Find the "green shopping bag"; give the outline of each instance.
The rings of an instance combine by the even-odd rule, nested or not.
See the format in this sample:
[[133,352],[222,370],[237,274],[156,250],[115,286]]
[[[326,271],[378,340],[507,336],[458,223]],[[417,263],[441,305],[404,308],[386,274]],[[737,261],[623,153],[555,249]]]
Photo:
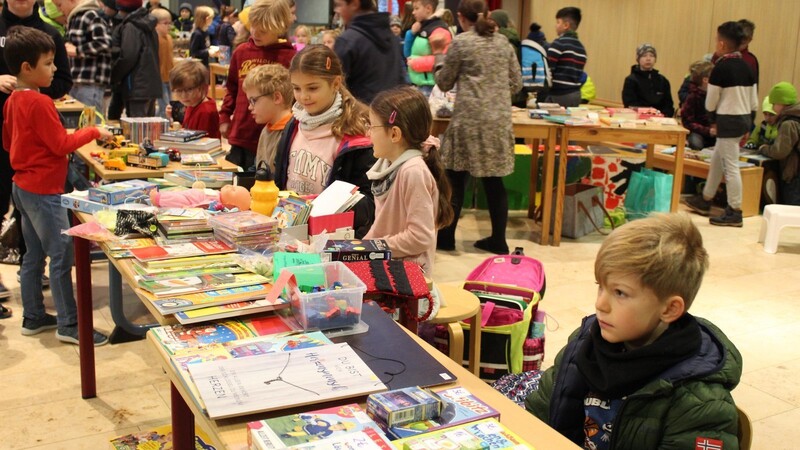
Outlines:
[[628,186],[624,202],[627,220],[633,220],[645,217],[653,212],[670,212],[673,175],[660,172],[649,169],[643,169],[638,172],[634,172],[628,182]]

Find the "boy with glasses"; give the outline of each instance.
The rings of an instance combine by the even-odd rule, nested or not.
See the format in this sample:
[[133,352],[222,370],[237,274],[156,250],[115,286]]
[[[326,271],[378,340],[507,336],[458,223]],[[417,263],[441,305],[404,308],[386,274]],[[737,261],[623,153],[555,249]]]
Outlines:
[[[188,60],[176,65],[169,74],[169,81],[174,97],[185,106],[185,112],[182,127],[186,129],[207,131],[207,137],[220,138],[219,117],[215,101],[207,97],[209,73],[207,68],[200,61]],[[167,116],[171,121],[171,107],[167,107]]]
[[272,173],[275,174],[275,155],[277,147],[287,123],[292,117],[292,105],[294,101],[293,89],[288,69],[279,64],[266,64],[255,68],[248,73],[242,85],[249,104],[249,109],[256,124],[264,126],[259,138],[256,157],[256,167],[262,160],[267,163]]

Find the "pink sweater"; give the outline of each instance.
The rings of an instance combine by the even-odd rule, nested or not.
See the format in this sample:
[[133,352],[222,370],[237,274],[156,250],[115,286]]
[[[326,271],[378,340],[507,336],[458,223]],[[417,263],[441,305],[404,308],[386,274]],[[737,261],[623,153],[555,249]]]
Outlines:
[[376,218],[365,239],[385,239],[391,250],[393,259],[407,259],[418,263],[426,274],[431,275],[433,270],[437,233],[435,222],[438,206],[438,189],[435,180],[421,157],[415,157],[405,162],[398,170],[396,178],[386,195],[375,197]]

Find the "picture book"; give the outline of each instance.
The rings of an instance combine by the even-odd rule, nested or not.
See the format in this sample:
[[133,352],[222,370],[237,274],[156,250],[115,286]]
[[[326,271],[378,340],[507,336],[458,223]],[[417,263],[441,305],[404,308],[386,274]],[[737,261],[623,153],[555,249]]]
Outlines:
[[160,299],[152,295],[145,295],[145,298],[151,301],[158,311],[163,314],[173,314],[183,311],[187,311],[239,302],[264,299],[273,287],[268,283],[259,284],[214,290],[183,295],[175,298],[164,298]]
[[208,223],[215,228],[221,228],[238,233],[267,232],[275,229],[277,224],[276,220],[271,217],[251,211],[239,211],[239,212],[220,214],[211,218]]
[[182,153],[187,152],[209,152],[221,147],[221,140],[217,138],[201,137],[201,138],[185,142],[166,141],[161,139],[157,139],[152,143],[156,147],[169,147],[179,149]]
[[498,450],[498,449],[533,450],[534,448],[495,419],[485,419],[478,421],[456,426],[408,438],[392,441],[396,448],[403,450],[429,450],[452,449]]
[[155,246],[131,249],[131,253],[140,261],[150,261],[177,258],[235,252],[235,249],[220,241],[202,241],[197,242],[165,246]]
[[386,241],[382,239],[365,239],[361,240],[328,240],[322,252],[330,254],[332,261],[354,262],[359,261],[387,260],[391,259],[391,251]]
[[298,197],[291,195],[285,198],[280,198],[271,216],[276,219],[279,228],[283,228],[306,224],[312,206],[304,200]]
[[171,325],[155,327],[149,330],[169,354],[173,354],[177,351],[209,344],[220,343],[261,336],[292,331],[280,318],[273,315],[269,316],[238,320],[230,320],[222,322],[186,326],[182,325]]
[[364,430],[366,428],[378,429],[378,425],[373,422],[362,408],[357,403],[349,404],[257,421],[248,423],[248,444],[251,449],[264,450],[278,449],[339,436]]
[[471,394],[468,390],[462,387],[457,387],[433,393],[442,400],[442,409],[438,417],[429,420],[413,422],[405,425],[386,427],[381,424],[389,437],[393,439],[401,439],[466,423],[488,418],[500,418],[499,412]]
[[234,274],[248,272],[243,268],[237,264],[231,265],[227,264],[216,267],[210,267],[190,268],[178,270],[149,273],[137,277],[137,281],[156,281],[196,276],[218,274]]
[[188,294],[200,292],[268,283],[270,280],[263,276],[253,273],[248,272],[244,273],[226,274],[212,274],[196,275],[179,278],[173,278],[157,280],[137,280],[137,285],[141,288],[153,294],[158,297],[179,296],[183,294]]
[[211,419],[219,419],[253,413],[257,413],[327,401],[356,397],[386,389],[379,379],[347,344],[331,344],[325,346],[278,353],[273,353],[229,360],[209,361],[202,364],[189,365],[188,370]]
[[272,311],[290,306],[281,300],[275,302],[271,302],[265,299],[247,301],[237,302],[186,311],[180,311],[175,313],[175,318],[182,324],[188,324],[241,316],[263,312]]
[[156,243],[153,238],[135,238],[133,239],[128,239],[112,241],[108,241],[103,245],[105,245],[109,256],[118,259],[134,257],[130,251],[132,248],[140,248],[152,246]]
[[[172,433],[172,425],[168,424],[153,429],[120,436],[110,439],[111,447],[115,450],[173,450]],[[216,447],[212,445],[209,436],[200,428],[195,426],[195,450],[216,450]]]
[[195,140],[207,135],[207,131],[200,130],[180,129],[178,130],[173,130],[162,132],[159,137],[160,140],[174,142],[185,142]]
[[394,448],[385,436],[375,429],[369,428],[364,429],[364,430],[318,441],[311,442],[290,447],[293,450],[389,450],[393,450]]
[[216,165],[216,160],[212,156],[207,153],[192,153],[181,155],[181,165],[195,166],[197,165],[202,166]]
[[229,254],[221,254],[197,256],[149,261],[140,261],[136,259],[131,261],[134,268],[138,273],[143,275],[155,273],[161,271],[172,271],[185,270],[190,268],[211,267],[215,267],[221,264],[227,264],[231,265],[236,264],[234,255]]

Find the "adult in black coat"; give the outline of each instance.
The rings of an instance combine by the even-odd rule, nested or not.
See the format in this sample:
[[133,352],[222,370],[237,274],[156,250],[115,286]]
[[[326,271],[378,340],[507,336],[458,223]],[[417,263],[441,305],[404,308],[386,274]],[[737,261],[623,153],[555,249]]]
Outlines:
[[334,50],[341,61],[347,87],[357,99],[367,104],[380,92],[399,85],[407,84],[401,47],[397,43],[397,37],[390,31],[390,14],[376,12],[373,0],[334,0],[335,10],[340,16],[345,26],[345,30],[335,41]]

